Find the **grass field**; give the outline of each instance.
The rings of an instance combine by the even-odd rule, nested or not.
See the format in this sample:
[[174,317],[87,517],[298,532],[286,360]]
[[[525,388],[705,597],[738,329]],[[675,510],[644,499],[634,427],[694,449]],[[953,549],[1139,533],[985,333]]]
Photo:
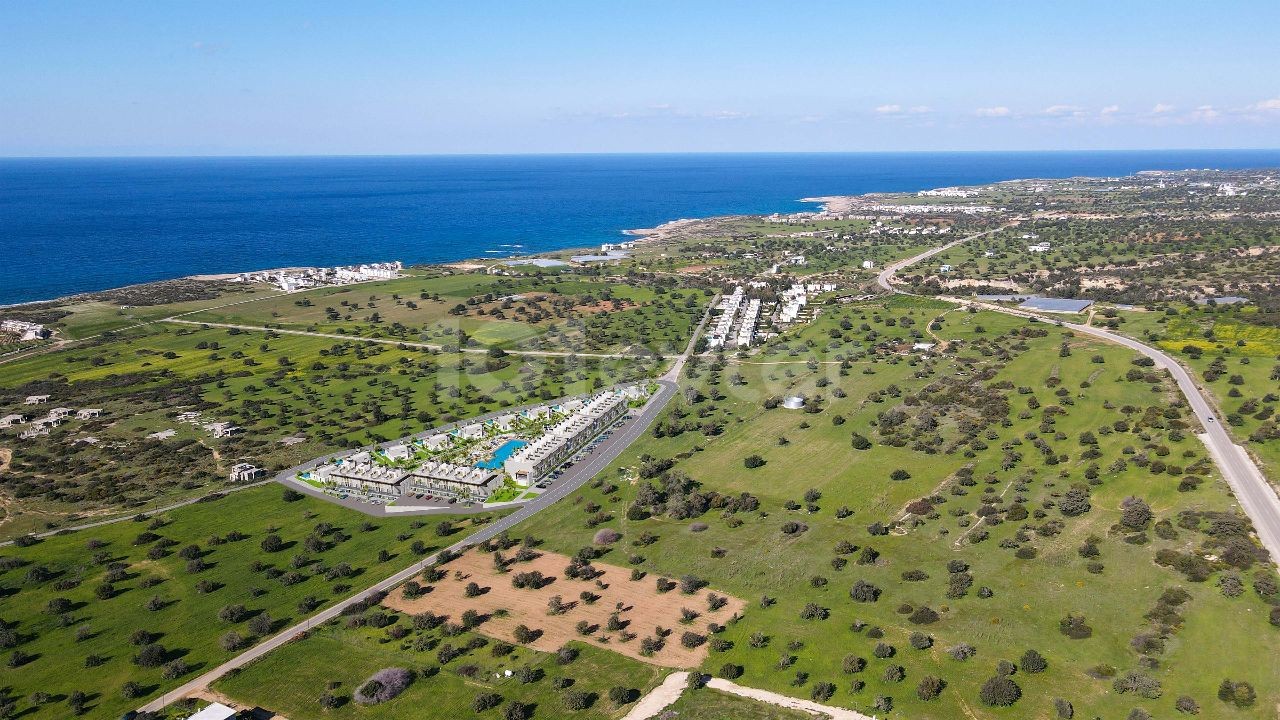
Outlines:
[[680,720],[814,720],[815,716],[806,712],[770,705],[705,687],[695,690],[686,690],[674,704],[668,708]]
[[[876,696],[891,698],[895,716],[921,718],[1049,716],[1058,696],[1074,703],[1076,716],[1124,717],[1136,705],[1167,717],[1179,695],[1192,696],[1209,716],[1269,718],[1280,695],[1280,664],[1268,650],[1279,637],[1266,619],[1272,606],[1247,586],[1274,573],[1263,568],[1238,571],[1217,562],[1206,579],[1195,581],[1153,562],[1157,550],[1207,552],[1214,540],[1203,530],[1178,527],[1183,511],[1225,512],[1235,504],[1211,468],[1196,489],[1179,490],[1179,477],[1205,464],[1205,452],[1188,428],[1157,415],[1175,397],[1167,380],[1125,380],[1133,356],[1121,348],[1068,337],[1044,324],[1031,328],[1044,336],[994,339],[1022,322],[993,314],[948,313],[937,332],[941,339],[962,341],[956,351],[928,361],[887,350],[910,338],[900,319],[933,317],[937,307],[899,298],[888,307],[834,309],[801,333],[817,339],[848,315],[856,336],[831,348],[813,342],[787,365],[703,364],[690,371],[704,398],[676,409],[698,423],[681,432],[643,439],[601,476],[623,488],[610,496],[595,488],[532,519],[522,530],[547,541],[548,548],[570,552],[590,541],[586,510],[601,504],[626,542],[647,533],[658,538],[636,551],[641,569],[674,577],[689,572],[753,603],[726,635],[733,647],[709,657],[703,670],[718,674],[726,664],[741,667],[741,683],[807,698],[820,681],[835,683],[832,703],[872,713]],[[705,491],[757,496],[762,512],[702,515],[705,531],[666,515],[630,520],[625,508],[636,496],[637,472],[645,458],[669,458]],[[977,692],[1003,659],[1017,663],[1028,648],[1048,658],[1048,671],[1014,675],[1023,697],[1012,709],[988,708]],[[1158,534],[1121,527],[1121,502],[1140,495],[1166,527]],[[1180,620],[1157,629],[1145,616],[1172,586],[1189,592]],[[1251,682],[1259,697],[1251,708],[1229,710],[1214,695],[1223,677]],[[1161,682],[1161,697],[1153,700],[1115,692],[1112,674],[1133,671]],[[998,389],[1010,408],[974,434],[963,432],[994,395],[963,396],[979,387]],[[818,413],[763,409],[764,399],[792,392],[824,397]],[[905,411],[911,428],[902,447],[891,447],[877,429],[890,409]],[[1090,489],[1090,512],[1068,517],[1056,508],[1074,483]],[[1067,614],[1085,614],[1092,635],[1072,640],[1058,630]],[[973,587],[949,598],[951,560],[965,563]],[[926,674],[948,683],[937,700],[920,701],[914,687]],[[860,579],[880,588],[878,602],[851,602],[849,588]],[[1136,652],[1129,641],[1150,632],[1160,637],[1161,651]],[[978,649],[973,659],[958,662],[947,651],[965,642]],[[841,668],[846,654],[866,659],[866,669],[849,675]],[[1246,590],[1228,597],[1219,584],[1238,574]],[[875,442],[864,452],[849,447],[855,430]],[[1094,535],[1100,557],[1091,561],[1077,552]],[[1032,441],[1048,440],[1055,460],[1045,464]],[[906,619],[924,605],[939,616],[917,624]],[[932,497],[925,515],[907,513],[908,502]],[[919,651],[909,642],[914,631],[931,636],[932,644]],[[827,619],[800,619],[809,602],[824,610]],[[1077,440],[1087,431],[1096,437],[1096,458]],[[887,536],[870,532],[876,522],[895,528]],[[748,470],[743,459],[754,453],[764,464]],[[889,658],[873,652],[882,641],[894,648]],[[836,357],[865,353],[843,369]],[[856,330],[864,316],[878,335]],[[955,474],[962,466],[972,468],[971,482]],[[894,469],[907,470],[909,479],[890,480]],[[803,524],[807,530],[784,532],[787,522]],[[879,554],[869,561],[861,552],[868,546]]]
[[1211,393],[1232,434],[1261,461],[1262,469],[1274,483],[1280,482],[1280,430],[1276,429],[1275,412],[1280,404],[1280,329],[1248,322],[1256,311],[1249,307],[1177,309],[1175,315],[1158,312],[1122,312],[1121,331],[1138,339],[1155,340],[1157,345],[1194,370],[1200,385]]
[[[27,548],[4,548],[4,571],[0,573],[0,615],[9,631],[4,643],[11,660],[2,682],[25,718],[64,718],[71,714],[65,701],[75,690],[88,694],[90,717],[114,717],[234,654],[221,644],[228,632],[238,633],[246,645],[387,576],[451,541],[435,534],[433,520],[390,517],[374,521],[334,505],[310,498],[286,502],[280,486],[271,485],[175,510],[167,515],[50,538]],[[157,666],[141,666],[134,660],[149,643],[159,644]],[[272,534],[280,539],[280,549],[267,552],[262,543]],[[48,693],[51,702],[36,705],[29,698],[36,692]],[[242,605],[241,616],[221,616],[223,607]],[[136,697],[127,697],[126,683],[135,683]],[[163,664],[184,663],[185,671]]]
[[[274,471],[336,449],[389,439],[504,407],[589,391],[593,388],[651,374],[652,363],[619,359],[497,358],[476,354],[422,352],[384,344],[158,324],[113,339],[0,365],[0,414],[30,410],[21,404],[26,394],[51,394],[55,406],[103,408],[101,420],[67,422],[47,437],[19,440],[21,426],[0,432],[0,446],[14,449],[13,469],[2,477],[10,498],[0,532],[9,537],[60,523],[77,513],[166,502],[224,482],[230,465],[243,459]],[[246,429],[243,436],[216,440],[198,426],[176,422],[174,417],[183,410],[200,411],[207,422],[230,421]],[[170,428],[179,434],[168,441],[148,440],[146,436]],[[97,445],[75,442],[87,436],[99,440]],[[285,438],[302,438],[296,445],[281,444]]]
[[487,347],[614,352],[643,348],[668,354],[682,345],[703,308],[705,297],[701,292],[615,281],[603,282],[557,274],[537,274],[521,278],[478,274],[450,275],[427,274],[386,281],[312,290],[186,315],[187,320],[259,326],[373,338]]
[[[394,628],[411,629],[411,618],[399,616],[386,629],[352,628],[338,620],[246,667],[216,684],[214,689],[242,703],[264,707],[292,718],[377,718],[391,720],[424,718],[501,717],[505,706],[515,700],[529,707],[530,717],[540,719],[568,717],[596,720],[621,717],[635,699],[659,683],[666,672],[583,643],[573,643],[578,657],[568,664],[557,663],[556,655],[506,645],[507,654],[495,654],[499,644],[469,632],[445,636],[441,630],[412,630],[400,639],[393,639]],[[402,667],[416,671],[420,676],[401,696],[373,708],[364,708],[350,701],[351,694],[368,676],[385,667]],[[438,661],[439,648],[446,643],[464,649],[475,642],[484,643],[443,664]],[[491,693],[501,696],[499,707],[479,714],[472,709],[476,696]],[[316,700],[327,691],[345,700],[339,708],[323,711]],[[568,693],[586,693],[590,707],[570,711],[565,698]],[[613,686],[630,690],[630,702],[618,706],[607,695]],[[534,671],[528,675],[505,676],[522,668]]]

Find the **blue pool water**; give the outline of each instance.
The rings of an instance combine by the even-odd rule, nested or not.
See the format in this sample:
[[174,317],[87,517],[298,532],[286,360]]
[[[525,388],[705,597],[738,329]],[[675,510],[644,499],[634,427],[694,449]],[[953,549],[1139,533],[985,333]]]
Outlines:
[[476,467],[484,469],[496,470],[501,468],[506,460],[519,449],[528,444],[523,440],[509,440],[497,449],[489,460],[476,463]]

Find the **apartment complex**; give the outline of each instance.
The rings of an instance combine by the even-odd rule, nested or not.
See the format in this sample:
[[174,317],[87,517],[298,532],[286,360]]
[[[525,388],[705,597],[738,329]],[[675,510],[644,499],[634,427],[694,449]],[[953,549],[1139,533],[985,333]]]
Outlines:
[[517,451],[504,464],[504,470],[517,482],[527,484],[535,481],[553,470],[625,412],[627,406],[626,395],[611,391],[597,396],[572,412],[569,416],[552,427],[541,437]]

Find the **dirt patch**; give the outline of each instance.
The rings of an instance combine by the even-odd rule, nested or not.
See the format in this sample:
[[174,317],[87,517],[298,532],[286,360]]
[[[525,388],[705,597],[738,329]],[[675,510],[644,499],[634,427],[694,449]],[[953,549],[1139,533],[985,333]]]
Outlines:
[[[450,616],[454,622],[468,608],[486,616],[500,609],[508,613],[502,617],[491,617],[478,627],[478,632],[514,643],[513,630],[520,624],[542,632],[529,646],[550,653],[571,640],[583,641],[647,663],[670,668],[692,668],[700,665],[709,651],[705,643],[691,650],[681,643],[681,636],[689,630],[706,636],[708,623],[725,624],[745,607],[745,601],[706,588],[688,596],[677,589],[658,594],[655,574],[632,582],[629,569],[601,563],[592,563],[602,574],[590,581],[565,578],[563,572],[571,560],[567,556],[544,552],[531,561],[513,564],[505,575],[496,571],[490,555],[473,550],[445,566],[448,576],[434,585],[431,591],[413,600],[406,600],[398,589],[383,601],[387,607],[414,615],[427,611]],[[641,639],[654,633],[656,625],[672,630],[661,650],[648,657],[641,656]],[[536,571],[553,580],[538,589],[517,589],[511,585],[515,574]],[[620,631],[606,631],[608,619],[616,610],[625,625],[623,630],[638,636],[625,642]],[[559,615],[548,615],[548,601],[558,594],[570,609]],[[709,610],[707,596],[713,592],[729,601],[717,611]],[[700,615],[687,625],[680,623],[682,607],[694,610]],[[473,581],[485,591],[475,598],[465,598],[465,588]],[[581,620],[596,628],[588,635],[580,634],[575,627]],[[584,590],[600,596],[590,605],[578,598]]]
[[0,475],[9,469],[11,463],[13,450],[9,448],[0,448]]
[[680,268],[675,271],[678,274],[698,274],[715,268],[711,265],[701,264],[703,265],[691,265]]

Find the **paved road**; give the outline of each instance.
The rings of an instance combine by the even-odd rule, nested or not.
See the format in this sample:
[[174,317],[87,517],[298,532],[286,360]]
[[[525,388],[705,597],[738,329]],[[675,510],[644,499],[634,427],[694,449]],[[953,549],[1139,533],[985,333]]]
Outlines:
[[[332,333],[326,333],[259,326],[189,320],[181,320],[177,316],[160,320],[164,322],[242,330],[253,332],[268,332],[280,334],[306,336],[353,342],[366,342],[435,350],[443,350],[444,346],[440,344],[385,338],[374,338]],[[509,355],[545,357],[574,357],[625,359],[634,359],[638,357],[652,357],[652,353],[592,353],[568,351],[545,351],[512,349],[504,351]],[[489,353],[489,348],[460,348],[457,352],[483,354]]]
[[[1011,315],[1057,324],[1078,333],[1125,346],[1153,360],[1157,366],[1169,372],[1205,431],[1199,436],[1234,493],[1244,511],[1251,519],[1260,541],[1275,563],[1280,564],[1280,499],[1246,450],[1235,443],[1222,426],[1205,391],[1198,386],[1185,368],[1164,352],[1133,339],[1100,328],[1069,322],[1039,314],[961,298],[938,296],[939,299],[963,305],[971,305]],[[958,244],[995,231],[990,231],[961,239],[888,266],[878,277],[878,285],[887,290],[907,295],[893,286],[894,275],[900,269],[930,257]]]
[[[513,528],[520,523],[575,491],[606,467],[632,443],[644,433],[676,393],[676,384],[662,379],[657,391],[643,408],[620,430],[601,443],[589,459],[568,469],[556,485],[518,510],[487,525],[447,548],[456,551],[483,542]],[[233,669],[240,668],[285,644],[297,636],[339,616],[343,610],[375,592],[384,592],[420,573],[438,559],[438,552],[343,600],[300,623],[286,629],[239,655],[149,702],[140,709],[146,711],[159,711],[169,703],[207,686]]]
[[[697,338],[710,314],[709,309],[696,329],[684,353],[677,357],[672,369],[658,381],[659,388],[640,411],[630,418],[625,426],[600,443],[588,458],[565,471],[560,480],[548,490],[516,511],[493,522],[447,548],[451,551],[458,551],[497,536],[577,490],[606,467],[649,428],[677,392],[678,386],[674,380],[696,343]],[[289,642],[295,637],[339,616],[343,610],[375,592],[385,592],[418,574],[438,559],[438,552],[345,599],[311,617],[280,632],[241,654],[219,665],[184,684],[159,696],[139,709],[145,711],[159,711],[169,703],[206,687],[230,671],[240,668]]]

